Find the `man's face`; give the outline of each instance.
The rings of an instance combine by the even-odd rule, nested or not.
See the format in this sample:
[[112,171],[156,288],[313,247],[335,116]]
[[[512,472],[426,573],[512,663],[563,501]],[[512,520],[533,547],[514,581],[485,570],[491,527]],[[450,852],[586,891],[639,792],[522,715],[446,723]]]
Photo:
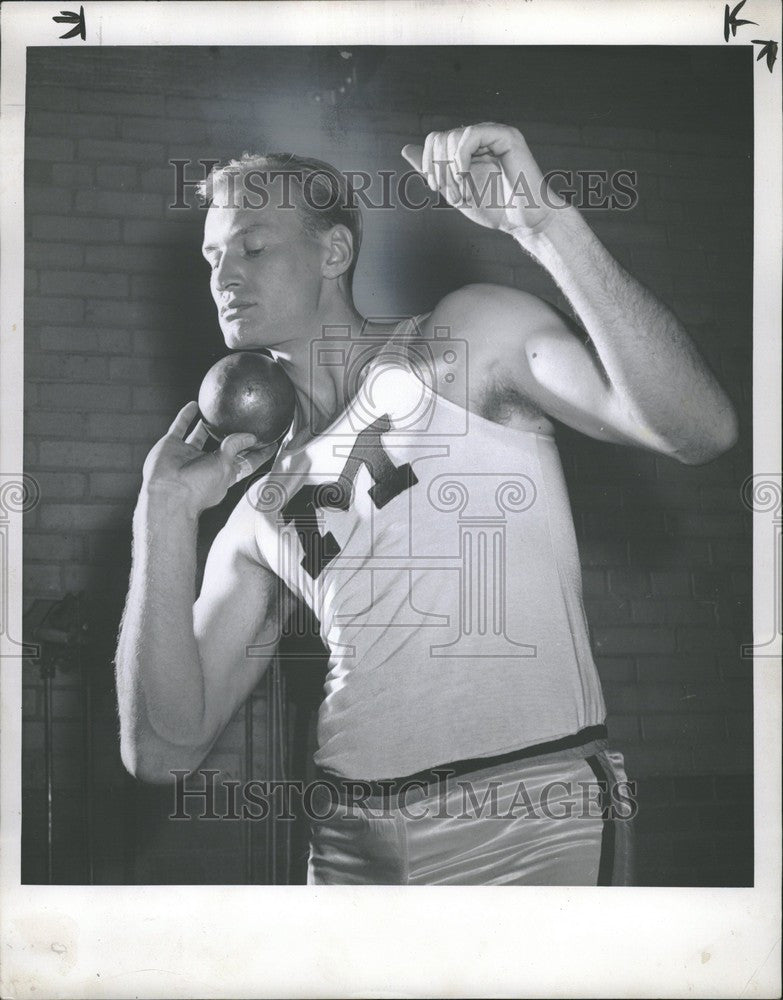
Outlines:
[[218,310],[220,326],[227,346],[231,348],[271,347],[300,335],[310,335],[313,316],[317,310],[322,280],[321,270],[324,248],[323,244],[305,232],[297,209],[275,207],[272,202],[264,208],[222,208],[217,197],[216,204],[209,208],[205,224],[203,254],[211,267],[211,291]]

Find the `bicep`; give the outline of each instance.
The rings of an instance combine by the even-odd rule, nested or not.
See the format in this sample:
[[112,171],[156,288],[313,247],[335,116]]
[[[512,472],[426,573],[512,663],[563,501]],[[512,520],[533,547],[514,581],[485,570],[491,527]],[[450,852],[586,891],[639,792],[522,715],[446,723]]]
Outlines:
[[555,310],[532,330],[524,334],[513,371],[520,390],[547,414],[562,423],[597,439],[615,443],[655,446],[653,441],[645,436],[644,430],[609,381],[600,363],[589,347],[569,327]]
[[274,651],[289,604],[289,593],[280,579],[268,568],[249,554],[238,533],[242,527],[230,520],[215,539],[208,555],[200,594],[194,606],[194,631],[203,668],[205,702],[211,715],[214,728],[221,730],[260,680]]
[[472,286],[456,294],[465,298],[459,303],[467,322],[477,329],[486,330],[491,338],[496,368],[519,395],[548,416],[597,439],[615,443],[628,444],[660,450],[660,443],[633,412],[628,399],[613,386],[583,332],[563,313],[538,297],[515,289],[498,286]]

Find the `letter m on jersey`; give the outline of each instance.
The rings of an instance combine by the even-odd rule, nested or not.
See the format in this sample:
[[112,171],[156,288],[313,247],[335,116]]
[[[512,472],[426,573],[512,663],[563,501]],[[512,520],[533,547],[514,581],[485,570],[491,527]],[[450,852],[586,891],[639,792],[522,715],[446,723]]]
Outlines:
[[293,522],[304,552],[301,564],[311,578],[316,579],[322,571],[342,550],[331,532],[322,535],[319,529],[317,510],[327,508],[348,510],[352,501],[355,481],[362,466],[366,467],[373,481],[368,493],[377,509],[381,509],[392,500],[419,482],[408,463],[396,467],[382,446],[381,435],[392,429],[388,415],[384,415],[359,433],[337,481],[317,484],[308,484],[300,488],[281,510],[285,524]]

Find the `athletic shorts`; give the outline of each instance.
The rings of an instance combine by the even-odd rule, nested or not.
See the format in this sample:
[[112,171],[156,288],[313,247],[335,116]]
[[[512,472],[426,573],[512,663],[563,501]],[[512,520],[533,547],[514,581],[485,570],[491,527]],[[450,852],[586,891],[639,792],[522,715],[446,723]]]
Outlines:
[[634,784],[627,781],[622,754],[608,751],[604,740],[566,751],[499,763],[449,774],[450,764],[426,773],[431,780],[396,779],[388,782],[349,781],[322,773],[312,799],[308,884],[471,885],[632,885],[632,819],[636,809]]

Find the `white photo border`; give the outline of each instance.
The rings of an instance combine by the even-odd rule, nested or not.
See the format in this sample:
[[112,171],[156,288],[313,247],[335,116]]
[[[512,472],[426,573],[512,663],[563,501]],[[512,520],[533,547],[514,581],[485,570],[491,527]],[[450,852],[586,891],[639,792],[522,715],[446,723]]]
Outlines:
[[[781,847],[780,798],[780,635],[754,665],[755,787],[755,888],[736,889],[476,888],[73,886],[20,885],[21,661],[1,634],[0,824],[0,994],[4,997],[528,996],[637,997],[779,996]],[[117,45],[618,45],[723,45],[724,2],[716,0],[542,0],[476,3],[423,0],[225,3],[90,3],[83,2],[90,34],[86,44]],[[26,50],[31,46],[83,45],[79,38],[60,41],[52,16],[79,3],[4,3],[0,15],[2,38],[2,209],[0,228],[0,395],[3,399],[0,476],[21,479],[23,363],[23,186]],[[776,484],[780,517],[781,224],[782,220],[781,57],[770,73],[763,59],[754,63],[754,474]],[[754,633],[757,644],[776,634],[775,584],[782,567],[775,553],[774,509],[754,513]],[[21,637],[22,515],[10,519],[8,539],[8,634]],[[742,13],[759,25],[730,39],[728,45],[749,45],[751,37],[781,40],[781,12],[775,0],[748,0]]]

